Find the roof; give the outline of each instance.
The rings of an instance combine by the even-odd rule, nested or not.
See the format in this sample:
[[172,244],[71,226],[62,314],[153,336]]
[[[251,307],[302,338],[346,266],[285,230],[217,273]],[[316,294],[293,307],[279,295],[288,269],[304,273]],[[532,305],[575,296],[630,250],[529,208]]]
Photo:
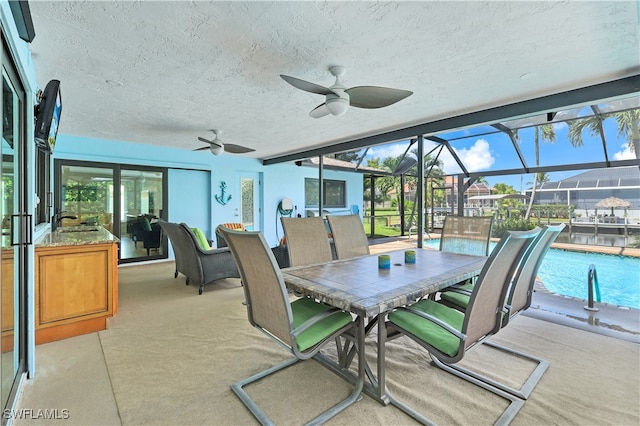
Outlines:
[[[391,175],[389,171],[361,165],[358,168],[357,164],[329,157],[323,157],[323,168],[331,170],[335,170],[355,172],[366,173],[378,175]],[[312,157],[299,162],[299,165],[309,166],[311,167],[320,165],[318,157]]]
[[468,197],[468,200],[492,200],[513,199],[528,199],[529,197],[525,195],[521,194],[492,194],[490,195],[486,195],[474,196]]
[[636,166],[622,167],[604,169],[598,169],[587,171],[563,180],[544,183],[539,189],[545,190],[566,189],[607,188],[640,187],[640,168]]

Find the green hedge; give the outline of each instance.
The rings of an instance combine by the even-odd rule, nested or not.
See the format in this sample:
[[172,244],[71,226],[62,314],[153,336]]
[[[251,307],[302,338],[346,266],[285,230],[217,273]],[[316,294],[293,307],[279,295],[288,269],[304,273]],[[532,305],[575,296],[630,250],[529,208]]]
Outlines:
[[524,231],[534,229],[537,225],[533,222],[521,219],[511,218],[500,222],[495,222],[492,229],[492,237],[501,238],[506,231]]

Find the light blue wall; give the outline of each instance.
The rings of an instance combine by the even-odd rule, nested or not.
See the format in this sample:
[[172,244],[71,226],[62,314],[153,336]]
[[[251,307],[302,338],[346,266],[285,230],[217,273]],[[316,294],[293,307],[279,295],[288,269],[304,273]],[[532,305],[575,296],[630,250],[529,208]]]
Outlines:
[[[297,207],[297,212],[304,216],[304,181],[305,177],[318,178],[317,168],[301,167],[290,164],[263,166],[260,161],[239,155],[227,154],[215,157],[207,151],[194,151],[115,141],[71,136],[60,133],[52,157],[60,159],[165,167],[169,168],[168,218],[172,221],[183,222],[197,221],[208,237],[215,240],[213,231],[219,223],[240,221],[236,215],[240,200],[239,177],[244,173],[258,173],[262,180],[261,192],[262,196],[262,229],[270,245],[276,245],[282,233],[277,206],[284,197],[290,198]],[[348,205],[343,209],[336,209],[343,213],[355,204],[362,212],[363,188],[362,174],[325,170],[323,175],[325,179],[345,180]],[[194,171],[209,172],[209,197],[203,197],[200,192],[192,197],[185,194],[191,194],[194,183],[201,187],[202,175]],[[220,194],[220,184],[223,180],[227,185],[226,194],[232,196],[231,202],[223,206],[215,201],[214,196]],[[61,119],[61,132],[64,132],[64,115]]]

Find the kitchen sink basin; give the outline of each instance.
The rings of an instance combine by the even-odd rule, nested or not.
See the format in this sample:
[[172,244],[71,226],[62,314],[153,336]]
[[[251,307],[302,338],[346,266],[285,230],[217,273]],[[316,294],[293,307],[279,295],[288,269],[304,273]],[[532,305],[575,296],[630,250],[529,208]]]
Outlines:
[[57,232],[67,233],[72,232],[93,232],[98,231],[101,229],[99,227],[91,226],[77,226],[75,227],[65,227],[57,228]]

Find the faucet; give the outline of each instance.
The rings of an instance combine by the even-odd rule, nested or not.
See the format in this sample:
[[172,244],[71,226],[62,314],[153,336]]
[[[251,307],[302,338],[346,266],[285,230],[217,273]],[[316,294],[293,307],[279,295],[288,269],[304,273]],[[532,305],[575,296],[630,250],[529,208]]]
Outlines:
[[66,211],[62,211],[61,212],[59,208],[57,208],[52,218],[52,222],[53,230],[54,230],[59,226],[60,226],[63,219],[77,219],[77,216],[71,215],[62,215],[66,213]]

